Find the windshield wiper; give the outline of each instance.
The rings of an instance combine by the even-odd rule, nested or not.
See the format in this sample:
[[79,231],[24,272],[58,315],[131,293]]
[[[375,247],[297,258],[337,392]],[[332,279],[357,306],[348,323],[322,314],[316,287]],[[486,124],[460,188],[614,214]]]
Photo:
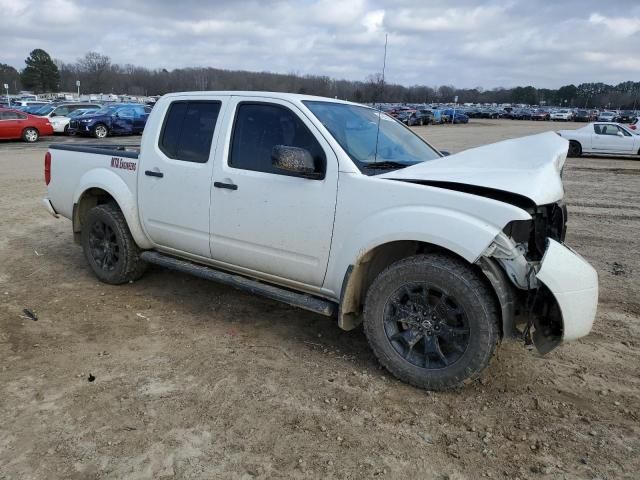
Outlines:
[[381,161],[377,162],[373,162],[365,164],[362,168],[371,169],[386,169],[401,168],[408,167],[409,164],[391,161]]

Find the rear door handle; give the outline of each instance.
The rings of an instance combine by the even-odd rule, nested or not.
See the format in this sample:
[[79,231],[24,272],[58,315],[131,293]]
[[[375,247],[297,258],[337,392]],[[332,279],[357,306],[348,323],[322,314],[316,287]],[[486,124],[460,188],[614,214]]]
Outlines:
[[153,171],[149,170],[145,170],[145,175],[155,177],[161,178],[164,176],[162,172]]
[[233,190],[237,190],[238,188],[238,186],[236,184],[220,182],[216,181],[215,183],[214,181],[214,187],[219,188],[223,188]]

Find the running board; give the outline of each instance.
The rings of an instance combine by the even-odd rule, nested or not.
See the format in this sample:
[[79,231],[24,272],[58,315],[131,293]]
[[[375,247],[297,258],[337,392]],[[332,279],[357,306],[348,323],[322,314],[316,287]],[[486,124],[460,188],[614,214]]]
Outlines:
[[186,273],[205,279],[229,285],[238,289],[262,296],[326,316],[337,317],[337,304],[332,302],[305,294],[295,292],[237,275],[217,270],[210,267],[175,258],[152,251],[141,252],[141,260],[174,270]]

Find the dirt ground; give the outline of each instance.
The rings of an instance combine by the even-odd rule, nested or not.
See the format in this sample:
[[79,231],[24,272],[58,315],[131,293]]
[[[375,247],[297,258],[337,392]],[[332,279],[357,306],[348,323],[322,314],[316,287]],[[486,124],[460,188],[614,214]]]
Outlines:
[[[623,159],[570,159],[565,173],[569,218],[568,242],[598,269],[601,284],[600,306],[592,335],[562,347],[543,358],[517,344],[502,344],[497,358],[478,383],[451,393],[428,393],[398,382],[378,366],[360,329],[343,333],[332,320],[205,281],[155,267],[137,283],[116,287],[99,283],[86,266],[80,247],[73,243],[70,221],[50,217],[39,204],[45,193],[41,163],[48,139],[32,147],[13,142],[0,143],[0,479],[324,478],[515,479],[637,479],[640,463],[640,162]],[[465,126],[421,127],[417,129],[439,148],[453,151],[541,131],[573,126],[548,123],[479,120]],[[134,137],[111,140],[117,143],[140,141]],[[37,313],[37,322],[27,317],[22,309]]]

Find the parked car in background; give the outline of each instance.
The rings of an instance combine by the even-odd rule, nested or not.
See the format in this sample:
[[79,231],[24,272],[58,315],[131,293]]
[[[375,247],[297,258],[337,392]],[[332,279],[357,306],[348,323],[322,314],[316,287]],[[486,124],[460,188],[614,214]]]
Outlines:
[[635,112],[627,110],[623,111],[621,111],[617,116],[615,120],[616,122],[621,123],[632,123],[636,120],[637,116],[636,116]]
[[445,123],[464,124],[469,123],[469,117],[465,114],[456,109],[454,114],[454,109],[446,109],[441,113],[443,114]]
[[600,113],[597,119],[597,121],[604,122],[613,122],[617,116],[617,112],[605,111]]
[[574,115],[574,121],[579,122],[591,122],[593,121],[597,118],[593,116],[591,111],[585,110],[577,110]]
[[418,110],[405,110],[400,112],[396,118],[403,123],[409,126],[420,126],[428,124],[428,117]]
[[640,135],[634,134],[624,125],[610,122],[596,122],[575,130],[561,130],[556,133],[570,141],[568,154],[571,156],[581,156],[583,153],[598,154],[632,155],[636,156],[640,155]]
[[531,119],[534,120],[541,120],[543,121],[550,120],[550,113],[547,111],[543,109],[536,109],[531,112]]
[[0,109],[0,139],[21,139],[26,142],[32,143],[37,141],[42,136],[46,136],[53,135],[53,129],[48,119],[46,119],[28,114],[18,110],[10,109]]
[[440,124],[444,123],[444,120],[442,114],[442,110],[434,108],[430,110],[432,116],[431,123],[434,124]]
[[74,110],[65,116],[55,116],[49,119],[52,125],[55,133],[67,133],[69,123],[72,119],[80,117],[97,111],[101,107],[94,107],[90,108],[81,108]]
[[632,130],[633,133],[640,134],[640,118],[635,118],[637,119],[633,123],[628,126],[630,130]]
[[498,119],[500,116],[500,112],[494,109],[490,108],[483,108],[485,109],[480,109],[478,113],[478,118],[491,119]]
[[35,113],[36,115],[49,118],[60,117],[65,117],[76,110],[89,108],[96,109],[100,109],[102,105],[95,103],[82,103],[57,103],[44,106]]
[[419,109],[418,111],[423,118],[423,123],[424,125],[428,125],[440,122],[436,122],[434,113],[432,110],[426,109]]
[[515,120],[531,120],[532,118],[532,111],[528,109],[517,109],[512,112],[512,116],[511,118]]
[[11,103],[13,109],[18,109],[22,110],[23,108],[32,107],[41,107],[52,103],[47,101],[31,100],[12,100]]
[[24,106],[14,107],[12,106],[11,108],[22,111],[29,114],[34,115],[41,109],[47,105],[36,104],[34,105]]
[[567,109],[561,109],[559,110],[554,112],[550,114],[550,119],[553,121],[571,121],[574,119],[574,115],[572,111]]
[[99,138],[105,138],[110,135],[130,135],[142,133],[151,110],[150,108],[140,104],[114,104],[103,107],[99,110],[76,119],[72,119],[69,123],[68,130],[68,134],[89,135]]

